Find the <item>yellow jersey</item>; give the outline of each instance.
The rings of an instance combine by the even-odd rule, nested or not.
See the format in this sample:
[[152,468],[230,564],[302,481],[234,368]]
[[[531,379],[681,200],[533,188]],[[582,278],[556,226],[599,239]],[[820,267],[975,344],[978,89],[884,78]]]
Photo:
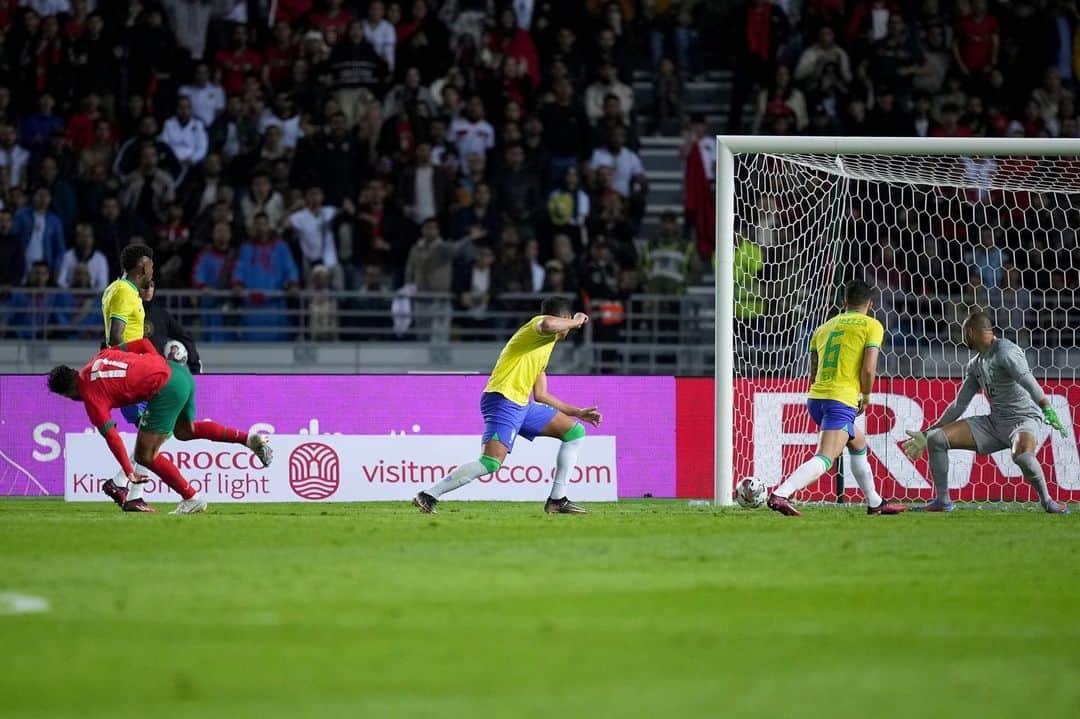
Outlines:
[[105,290],[102,296],[102,307],[105,329],[105,338],[108,343],[111,320],[117,318],[125,322],[122,341],[129,342],[144,338],[144,321],[145,313],[139,291],[135,284],[125,278],[121,278],[110,284]]
[[861,389],[859,376],[862,365],[864,349],[868,347],[880,347],[884,337],[884,328],[878,320],[864,314],[855,312],[844,312],[825,322],[814,332],[810,344],[810,350],[817,353],[818,358],[817,373],[808,395],[812,399],[829,399],[838,401],[857,408]]
[[527,405],[534,385],[540,374],[545,370],[557,340],[557,335],[545,335],[538,332],[537,325],[544,315],[536,315],[516,331],[501,351],[484,391],[485,392],[497,392],[516,404],[523,406]]

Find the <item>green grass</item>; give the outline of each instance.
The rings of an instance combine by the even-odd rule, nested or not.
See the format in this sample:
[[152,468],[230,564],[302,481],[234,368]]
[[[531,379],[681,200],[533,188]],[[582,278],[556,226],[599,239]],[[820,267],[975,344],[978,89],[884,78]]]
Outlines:
[[47,613],[0,616],[0,717],[255,717],[673,717],[1065,717],[1080,715],[1080,514],[1062,517],[1030,512],[957,512],[952,515],[869,517],[855,511],[812,509],[799,521],[765,511],[694,509],[681,502],[631,502],[599,506],[587,517],[542,515],[538,505],[446,503],[438,517],[421,516],[403,505],[217,505],[204,516],[122,515],[110,506],[0,500],[0,591],[42,596],[52,604]]

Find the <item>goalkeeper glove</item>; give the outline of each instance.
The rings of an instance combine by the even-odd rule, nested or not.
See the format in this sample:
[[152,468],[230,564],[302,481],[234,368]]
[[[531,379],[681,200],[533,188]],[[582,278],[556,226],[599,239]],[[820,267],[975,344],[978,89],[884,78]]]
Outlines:
[[911,438],[902,443],[901,447],[908,458],[914,460],[922,455],[927,445],[926,433],[921,431],[906,430],[906,434]]
[[1050,405],[1043,408],[1043,416],[1046,423],[1061,434],[1063,438],[1067,437],[1067,433],[1056,412]]

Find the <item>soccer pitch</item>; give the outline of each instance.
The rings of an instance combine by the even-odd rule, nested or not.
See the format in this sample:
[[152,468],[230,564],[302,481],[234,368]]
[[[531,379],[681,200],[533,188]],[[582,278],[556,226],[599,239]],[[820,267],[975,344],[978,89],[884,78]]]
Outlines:
[[405,504],[214,505],[206,516],[124,515],[111,506],[2,499],[0,506],[0,592],[44,598],[45,612],[0,615],[0,715],[7,717],[701,717],[1076,717],[1080,713],[1080,515],[1048,516],[1035,512],[960,511],[951,515],[868,517],[856,510],[810,509],[803,519],[787,519],[762,510],[695,508],[676,501],[635,501],[593,506],[589,516],[547,516],[536,504],[443,503],[438,516],[422,516]]

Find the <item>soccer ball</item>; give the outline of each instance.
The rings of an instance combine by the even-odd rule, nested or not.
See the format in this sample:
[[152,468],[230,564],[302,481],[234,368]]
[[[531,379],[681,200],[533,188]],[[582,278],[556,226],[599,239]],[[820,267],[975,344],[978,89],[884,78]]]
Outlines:
[[180,364],[186,364],[188,357],[187,349],[182,343],[176,340],[169,340],[164,346],[164,357],[169,360],[173,361]]
[[757,508],[763,505],[766,500],[767,491],[763,482],[753,477],[748,477],[739,481],[736,487],[735,496],[736,502],[744,508]]

